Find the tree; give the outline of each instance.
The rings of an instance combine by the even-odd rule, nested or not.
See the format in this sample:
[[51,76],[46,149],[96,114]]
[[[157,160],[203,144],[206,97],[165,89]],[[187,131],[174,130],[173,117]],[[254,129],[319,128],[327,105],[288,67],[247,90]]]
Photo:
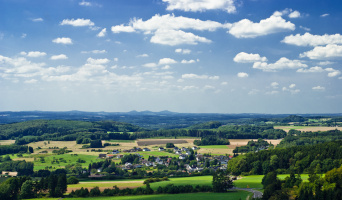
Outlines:
[[28,180],[24,182],[21,187],[20,198],[25,199],[27,199],[34,198],[35,194],[34,196],[33,185],[33,184],[31,180]]
[[166,148],[174,148],[175,147],[173,143],[167,143],[166,146]]
[[231,178],[227,173],[227,171],[224,171],[219,169],[214,173],[213,178],[212,184],[213,186],[213,191],[216,192],[226,192],[226,191],[234,186],[233,182]]

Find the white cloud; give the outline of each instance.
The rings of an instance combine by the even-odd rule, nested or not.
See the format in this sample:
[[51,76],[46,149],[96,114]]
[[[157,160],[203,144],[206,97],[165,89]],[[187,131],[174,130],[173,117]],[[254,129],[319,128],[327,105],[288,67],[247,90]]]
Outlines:
[[111,30],[113,33],[128,32],[135,32],[135,29],[133,27],[129,26],[124,26],[122,23],[121,25],[113,26],[112,25]]
[[258,69],[269,72],[273,72],[278,70],[287,69],[305,68],[308,66],[305,64],[301,62],[303,61],[297,60],[290,60],[284,57],[283,57],[274,63],[269,64],[265,62],[256,62],[253,64],[253,68]]
[[304,73],[311,73],[324,72],[324,69],[322,67],[316,66],[314,67],[312,67],[308,69],[304,69],[302,68],[297,70],[297,72]]
[[280,16],[276,14],[273,14],[273,15],[266,19],[261,20],[259,23],[255,23],[247,19],[244,19],[238,22],[232,24],[231,28],[228,32],[237,38],[253,38],[270,34],[275,33],[287,31],[291,31],[295,30],[295,26],[292,22],[287,21]]
[[163,0],[163,2],[167,2],[168,3],[167,10],[178,10],[196,12],[200,12],[208,10],[215,10],[219,9],[220,10],[224,10],[228,13],[234,13],[236,12],[236,8],[234,4],[234,0],[200,0],[202,1],[194,0]]
[[228,82],[222,82],[221,85],[228,85]]
[[150,40],[150,42],[160,44],[173,46],[183,44],[192,44],[194,45],[200,42],[206,43],[210,43],[210,40],[204,37],[198,36],[190,32],[184,32],[183,29],[189,30],[214,31],[219,28],[229,28],[231,24],[222,24],[218,22],[207,20],[205,21],[181,16],[177,17],[172,14],[160,15],[156,14],[156,15],[145,21],[135,18],[131,20],[128,26],[123,25],[123,24],[111,27],[113,33],[142,31],[146,34],[151,34],[153,35]]
[[23,33],[21,36],[21,38],[24,38],[22,39],[26,38],[27,34]]
[[266,57],[262,57],[258,54],[250,54],[243,52],[238,53],[234,58],[234,61],[238,63],[251,63],[260,61],[262,62],[266,62],[267,60],[267,58]]
[[154,68],[158,66],[156,63],[147,63],[143,65],[143,67]]
[[142,54],[140,55],[135,56],[137,57],[149,57],[149,55],[147,54]]
[[240,78],[247,78],[249,75],[247,73],[243,72],[240,72],[236,75]]
[[310,31],[312,29],[302,26],[300,26],[300,28],[306,31]]
[[325,59],[334,58],[338,57],[342,57],[342,46],[334,44],[329,44],[325,46],[318,46],[316,47],[312,50],[300,54],[300,57],[307,57],[311,59],[320,59],[318,60]]
[[88,26],[93,26],[95,25],[94,22],[93,22],[89,19],[77,18],[79,19],[65,19],[59,24],[62,25],[69,25],[77,27]]
[[301,17],[301,15],[299,11],[295,11],[291,12],[288,16],[291,18],[297,18]]
[[161,65],[165,65],[174,64],[178,62],[173,59],[169,58],[163,58],[159,60],[158,64]]
[[106,64],[110,62],[110,60],[106,58],[102,59],[94,59],[90,57],[87,59],[87,63],[93,65],[101,65]]
[[34,22],[40,22],[44,21],[43,18],[35,18],[31,20]]
[[296,94],[300,92],[300,89],[292,89],[293,88],[295,87],[295,84],[291,84],[290,87],[291,89],[289,89],[285,87],[284,87],[281,89],[285,92],[290,92],[292,94]]
[[327,13],[325,14],[320,15],[320,17],[326,17],[330,15],[330,14]]
[[[39,57],[46,56],[46,53],[44,52],[35,51],[31,51],[27,53],[27,56],[30,57]],[[21,52],[24,53],[26,52]]]
[[204,37],[201,37],[189,32],[185,32],[181,30],[166,30],[160,29],[156,31],[154,36],[152,36],[150,42],[153,43],[174,46],[184,44],[196,45],[200,42],[205,43],[211,43],[211,40],[208,39]]
[[279,85],[280,84],[276,82],[272,82],[271,85],[273,88],[278,88]]
[[92,6],[91,2],[81,1],[83,2],[79,2],[79,5],[82,6]]
[[291,88],[291,89],[297,86],[295,85],[297,84],[290,84],[289,88]]
[[183,64],[189,64],[196,63],[196,61],[192,59],[193,60],[185,60],[185,59],[180,62]]
[[107,51],[105,50],[94,50],[90,51],[84,51],[80,52],[86,54],[87,53],[100,54],[107,53]]
[[117,58],[112,59],[116,62],[120,59]]
[[334,64],[334,62],[328,61],[322,61],[317,64],[319,65],[324,65],[322,66]]
[[332,68],[327,68],[324,70],[328,72],[328,77],[334,77],[339,75],[342,73],[340,71]]
[[65,54],[62,54],[58,55],[54,55],[49,58],[52,60],[61,60],[68,59],[68,58]]
[[316,87],[312,87],[312,90],[322,91],[325,90],[325,87],[319,86],[314,86]]
[[35,79],[32,79],[24,81],[25,83],[32,84],[37,82],[39,81]]
[[278,94],[279,92],[280,91],[272,90],[274,91],[267,92],[264,94],[271,95]]
[[106,35],[106,28],[103,28],[97,35],[97,37],[105,37]]
[[177,48],[179,49],[175,49],[176,54],[177,53],[186,54],[190,54],[191,52],[191,50],[189,49],[185,49]]
[[166,65],[160,69],[167,70],[171,68],[170,65]]
[[219,76],[213,76],[203,75],[199,75],[191,73],[189,74],[184,74],[182,75],[182,79],[203,79],[218,80],[219,78]]
[[51,41],[58,44],[73,44],[72,40],[70,39],[72,38],[61,37],[63,38],[57,38]]
[[322,35],[313,35],[309,33],[305,33],[304,35],[300,35],[300,34],[286,36],[282,41],[283,43],[290,44],[298,46],[319,46],[331,44],[342,44],[342,35],[338,34],[330,35],[326,34]]

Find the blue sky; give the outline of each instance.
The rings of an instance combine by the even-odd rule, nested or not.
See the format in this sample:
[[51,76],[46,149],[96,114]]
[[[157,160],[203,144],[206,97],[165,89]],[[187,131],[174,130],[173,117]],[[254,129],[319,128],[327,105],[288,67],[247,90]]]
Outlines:
[[342,2],[331,0],[288,0],[284,1],[264,0],[136,0],[61,0],[57,1],[35,0],[0,0],[0,110],[5,111],[34,110],[59,111],[73,110],[119,112],[138,110],[215,113],[342,113],[342,75],[341,71],[342,55]]

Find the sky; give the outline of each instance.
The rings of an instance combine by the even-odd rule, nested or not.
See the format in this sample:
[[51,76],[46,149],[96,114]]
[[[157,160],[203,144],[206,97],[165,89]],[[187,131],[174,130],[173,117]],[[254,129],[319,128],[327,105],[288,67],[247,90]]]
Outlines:
[[27,111],[31,110],[52,111],[67,111],[71,110],[116,112],[139,111],[159,111],[166,110],[185,113],[265,113],[276,114],[305,113],[342,113],[342,23],[342,2],[337,0],[161,0],[60,0],[56,1],[36,0],[0,0],[0,111]]

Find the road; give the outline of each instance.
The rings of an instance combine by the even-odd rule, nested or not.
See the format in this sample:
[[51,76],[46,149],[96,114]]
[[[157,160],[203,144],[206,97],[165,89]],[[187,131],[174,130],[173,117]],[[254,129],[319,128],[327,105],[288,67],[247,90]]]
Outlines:
[[254,188],[240,188],[234,187],[230,190],[242,190],[247,191],[253,193],[253,198],[262,198],[263,193],[259,191],[253,189],[256,189]]

